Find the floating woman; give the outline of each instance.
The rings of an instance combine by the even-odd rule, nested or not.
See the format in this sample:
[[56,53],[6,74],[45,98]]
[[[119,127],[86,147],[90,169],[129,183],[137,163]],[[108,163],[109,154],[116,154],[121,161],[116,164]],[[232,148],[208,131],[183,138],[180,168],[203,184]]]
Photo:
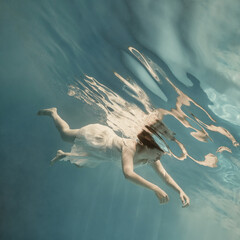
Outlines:
[[187,207],[190,203],[190,199],[181,188],[166,171],[160,161],[161,157],[165,152],[158,146],[149,130],[152,127],[148,126],[139,133],[136,140],[119,137],[112,129],[106,126],[98,124],[93,124],[87,125],[79,129],[70,129],[69,125],[58,115],[56,108],[51,108],[38,111],[38,115],[45,115],[51,117],[63,140],[74,144],[72,148],[71,152],[64,152],[58,149],[56,157],[51,160],[52,164],[59,160],[69,161],[79,167],[93,167],[104,161],[108,161],[121,162],[123,174],[124,174],[125,178],[137,184],[152,190],[158,198],[161,204],[169,201],[168,195],[161,188],[145,179],[136,173],[134,171],[134,166],[149,163],[153,168],[168,185],[178,192],[183,205],[181,207]]

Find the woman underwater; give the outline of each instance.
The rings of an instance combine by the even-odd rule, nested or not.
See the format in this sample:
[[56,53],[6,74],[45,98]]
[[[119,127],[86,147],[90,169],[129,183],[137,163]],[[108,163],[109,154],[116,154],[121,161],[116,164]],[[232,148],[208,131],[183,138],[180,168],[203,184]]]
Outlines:
[[190,203],[190,199],[181,188],[166,171],[160,161],[161,156],[165,153],[156,143],[152,135],[151,127],[147,126],[137,135],[138,139],[136,140],[118,137],[113,130],[106,126],[98,124],[91,124],[78,129],[70,129],[69,125],[58,115],[56,108],[51,108],[38,111],[38,115],[44,115],[52,117],[53,121],[59,132],[63,140],[74,143],[72,150],[68,153],[58,150],[55,158],[51,160],[52,165],[56,161],[61,159],[62,160],[68,161],[80,167],[87,166],[92,167],[109,158],[113,161],[117,161],[121,159],[123,173],[126,179],[130,180],[135,183],[154,191],[161,204],[169,202],[169,197],[161,188],[145,179],[136,173],[134,171],[134,166],[141,164],[149,163],[165,182],[178,192],[183,205],[181,206],[186,208]]

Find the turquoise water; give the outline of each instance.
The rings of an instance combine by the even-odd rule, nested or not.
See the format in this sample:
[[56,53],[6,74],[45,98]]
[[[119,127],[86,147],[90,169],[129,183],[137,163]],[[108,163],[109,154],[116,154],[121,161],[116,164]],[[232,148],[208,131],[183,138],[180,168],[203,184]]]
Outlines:
[[[1,136],[0,200],[1,212],[0,239],[7,239],[174,239],[239,239],[240,211],[239,147],[234,147],[230,137],[208,129],[207,126],[218,126],[228,130],[236,141],[240,142],[239,82],[239,40],[238,19],[240,6],[237,1],[161,1],[100,1],[1,1],[0,27],[1,35],[0,41],[1,111]],[[162,161],[167,170],[191,198],[190,208],[182,209],[178,195],[161,181],[149,167],[138,168],[137,172],[147,179],[156,183],[168,193],[171,201],[165,205],[160,205],[153,193],[125,180],[120,169],[113,165],[105,163],[94,169],[83,168],[79,169],[70,164],[61,162],[50,167],[49,162],[59,148],[69,152],[71,145],[62,141],[50,120],[35,116],[38,110],[44,107],[56,106],[64,119],[68,121],[73,129],[95,122],[106,123],[111,110],[105,114],[104,107],[87,104],[80,96],[81,91],[75,89],[85,83],[86,75],[92,77],[127,102],[146,112],[145,101],[131,97],[126,86],[116,73],[134,85],[142,89],[149,99],[151,107],[170,110],[175,108],[178,95],[167,79],[177,88],[207,111],[216,122],[212,121],[203,110],[193,104],[180,108],[191,118],[190,122],[194,128],[201,130],[191,113],[204,123],[209,137],[206,142],[199,141],[191,135],[192,129],[181,124],[179,120],[171,116],[164,117],[164,123],[177,134],[177,138],[185,147],[191,156],[200,161],[204,160],[204,156],[211,153],[218,157],[217,168],[212,168],[200,165],[189,158],[179,161],[172,157],[165,157]],[[215,153],[220,146],[227,146],[232,152]],[[180,155],[179,147],[172,142],[171,149],[175,154]],[[151,72],[140,56],[144,56],[155,72]],[[136,49],[133,53],[129,47]]]

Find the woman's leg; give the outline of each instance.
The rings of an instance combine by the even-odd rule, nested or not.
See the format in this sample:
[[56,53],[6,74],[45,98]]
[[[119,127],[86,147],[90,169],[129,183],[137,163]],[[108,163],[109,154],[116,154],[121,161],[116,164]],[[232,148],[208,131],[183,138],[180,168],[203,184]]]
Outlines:
[[[79,154],[68,152],[63,152],[62,150],[58,150],[56,155],[51,161],[51,165],[52,165],[57,161],[67,156],[70,156],[83,157],[88,155],[85,153]],[[75,165],[78,166],[79,168],[79,165]]]
[[51,161],[51,165],[52,165],[57,161],[65,157],[66,155],[66,153],[61,150],[58,150],[56,155]]
[[43,115],[52,117],[53,120],[55,125],[59,132],[61,136],[64,141],[71,142],[73,143],[79,130],[80,129],[70,129],[69,125],[58,115],[57,110],[56,108],[51,108],[47,109],[39,110],[38,115]]
[[64,152],[62,150],[58,150],[56,155],[51,161],[51,165],[52,165],[57,161],[67,156],[71,156],[73,154]]

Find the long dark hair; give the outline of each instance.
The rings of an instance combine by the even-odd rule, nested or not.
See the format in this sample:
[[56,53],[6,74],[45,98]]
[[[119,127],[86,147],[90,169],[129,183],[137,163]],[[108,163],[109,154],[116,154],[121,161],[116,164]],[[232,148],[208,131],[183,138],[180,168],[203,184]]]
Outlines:
[[[157,149],[162,152],[164,152],[155,141],[151,133],[148,131],[144,129],[137,135],[137,136],[141,143],[151,149]],[[148,129],[150,127],[148,126],[144,126]]]

